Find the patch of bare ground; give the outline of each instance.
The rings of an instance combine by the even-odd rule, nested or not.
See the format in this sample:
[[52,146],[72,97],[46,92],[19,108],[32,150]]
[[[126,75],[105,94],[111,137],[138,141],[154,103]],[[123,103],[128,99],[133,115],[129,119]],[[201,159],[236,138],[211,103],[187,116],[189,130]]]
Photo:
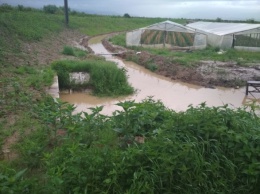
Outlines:
[[201,61],[194,67],[186,67],[174,62],[174,58],[170,58],[161,56],[153,55],[148,52],[144,51],[136,53],[135,51],[125,49],[125,48],[112,45],[107,39],[102,42],[106,49],[112,52],[118,52],[122,54],[117,55],[124,59],[129,60],[134,59],[139,65],[146,66],[151,62],[157,65],[157,69],[155,72],[162,75],[170,78],[174,80],[179,80],[185,82],[203,86],[215,88],[213,86],[233,87],[237,88],[244,85],[245,85],[246,81],[251,80],[260,80],[260,64],[252,64],[245,66],[241,66],[234,62],[230,61],[226,62],[214,61]]
[[64,58],[64,55],[61,53],[65,45],[73,46],[77,46],[77,41],[78,43],[80,39],[84,37],[84,35],[83,35],[77,31],[69,29],[65,29],[65,30],[56,35],[55,34],[51,36],[44,38],[40,41],[38,42],[26,43],[23,45],[23,49],[22,49],[26,56],[29,56],[26,61],[23,61],[23,63],[28,64],[34,65],[41,64],[39,65],[49,64],[54,60],[58,60]]
[[17,131],[12,134],[12,135],[5,139],[4,143],[2,147],[3,159],[6,160],[13,160],[17,158],[18,156],[18,154],[12,149],[12,145],[18,141],[19,137],[19,135]]

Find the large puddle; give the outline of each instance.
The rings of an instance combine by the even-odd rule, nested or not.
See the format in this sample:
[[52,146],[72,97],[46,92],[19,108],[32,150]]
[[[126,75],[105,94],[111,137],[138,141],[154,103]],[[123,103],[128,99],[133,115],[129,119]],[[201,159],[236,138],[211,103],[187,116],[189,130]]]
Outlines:
[[104,47],[101,43],[101,41],[105,36],[99,36],[101,37],[96,37],[90,40],[89,45],[96,54],[103,55],[107,60],[115,62],[121,67],[124,67],[127,71],[128,79],[129,83],[138,91],[134,95],[125,97],[115,98],[98,98],[85,93],[75,93],[67,94],[61,93],[60,98],[64,101],[74,104],[76,107],[76,112],[82,112],[80,111],[90,112],[88,108],[98,106],[104,106],[103,111],[100,113],[109,115],[116,110],[120,110],[120,106],[114,105],[120,101],[131,100],[139,102],[148,97],[153,97],[154,100],[161,100],[165,106],[176,111],[185,111],[188,107],[190,105],[196,106],[204,102],[209,106],[219,106],[227,104],[231,107],[236,108],[241,107],[246,101],[250,101],[253,97],[245,97],[245,88],[235,89],[219,88],[211,89],[189,84],[173,81],[165,77],[156,74],[132,62],[122,60],[111,55]]

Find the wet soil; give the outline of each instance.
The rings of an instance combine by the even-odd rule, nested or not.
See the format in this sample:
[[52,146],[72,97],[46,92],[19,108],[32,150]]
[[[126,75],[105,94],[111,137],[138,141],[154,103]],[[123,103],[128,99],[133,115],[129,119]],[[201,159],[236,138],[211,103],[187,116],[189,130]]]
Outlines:
[[124,59],[129,60],[134,59],[136,63],[145,67],[152,61],[157,67],[156,73],[177,81],[180,81],[194,84],[206,87],[213,88],[216,86],[231,87],[238,88],[245,85],[246,81],[251,80],[260,80],[260,64],[250,64],[245,67],[239,66],[236,62],[230,61],[226,62],[214,61],[201,61],[193,67],[186,67],[174,62],[174,59],[167,57],[153,55],[146,51],[138,52],[121,47],[117,46],[111,44],[108,40],[104,39],[102,42],[106,49],[113,53],[120,53],[116,55]]

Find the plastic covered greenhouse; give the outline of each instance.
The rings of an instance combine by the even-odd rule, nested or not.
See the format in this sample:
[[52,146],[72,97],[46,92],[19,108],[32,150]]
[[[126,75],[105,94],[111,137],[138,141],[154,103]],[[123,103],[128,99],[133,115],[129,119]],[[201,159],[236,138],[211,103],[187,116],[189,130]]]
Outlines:
[[184,26],[180,24],[169,21],[165,21],[163,22],[157,23],[149,26],[131,31],[126,34],[126,42],[127,46],[137,46],[152,47],[150,46],[159,47],[177,48],[192,49],[202,49],[206,47],[206,35],[195,30],[191,28]]
[[235,23],[229,23],[209,22],[197,22],[186,25],[189,27],[199,31],[199,32],[207,34],[207,44],[212,46],[221,48],[223,49],[232,48],[232,47],[236,49],[243,50],[260,51],[260,24]]

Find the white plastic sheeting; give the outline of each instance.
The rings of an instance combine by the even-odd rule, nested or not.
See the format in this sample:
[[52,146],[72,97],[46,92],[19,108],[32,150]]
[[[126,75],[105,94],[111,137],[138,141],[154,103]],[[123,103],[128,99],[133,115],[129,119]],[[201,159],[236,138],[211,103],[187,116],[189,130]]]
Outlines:
[[190,28],[177,23],[170,21],[167,20],[167,21],[162,22],[151,25],[145,28],[142,29],[151,30],[156,30],[167,31],[182,32],[189,33],[193,33],[195,32],[194,29],[192,29]]
[[[187,26],[202,33],[208,34],[207,35],[207,44],[213,46],[218,47],[224,49],[233,47],[236,40],[236,35],[241,35],[256,39],[256,40],[260,39],[260,24],[235,23],[229,23],[209,22],[197,22],[189,24]],[[260,52],[260,47],[256,45],[251,47],[247,45],[241,45],[239,46],[235,46],[235,48],[240,49],[257,51],[259,50]]]
[[[126,37],[126,42],[127,46],[149,46],[147,45],[141,44],[141,38],[143,33],[147,30],[163,31],[168,32],[178,32],[195,34],[193,45],[193,49],[202,49],[206,47],[206,35],[205,35],[202,33],[197,33],[197,31],[193,29],[171,21],[165,21],[163,22],[157,23],[146,27],[127,32]],[[159,46],[166,46],[161,44]]]

